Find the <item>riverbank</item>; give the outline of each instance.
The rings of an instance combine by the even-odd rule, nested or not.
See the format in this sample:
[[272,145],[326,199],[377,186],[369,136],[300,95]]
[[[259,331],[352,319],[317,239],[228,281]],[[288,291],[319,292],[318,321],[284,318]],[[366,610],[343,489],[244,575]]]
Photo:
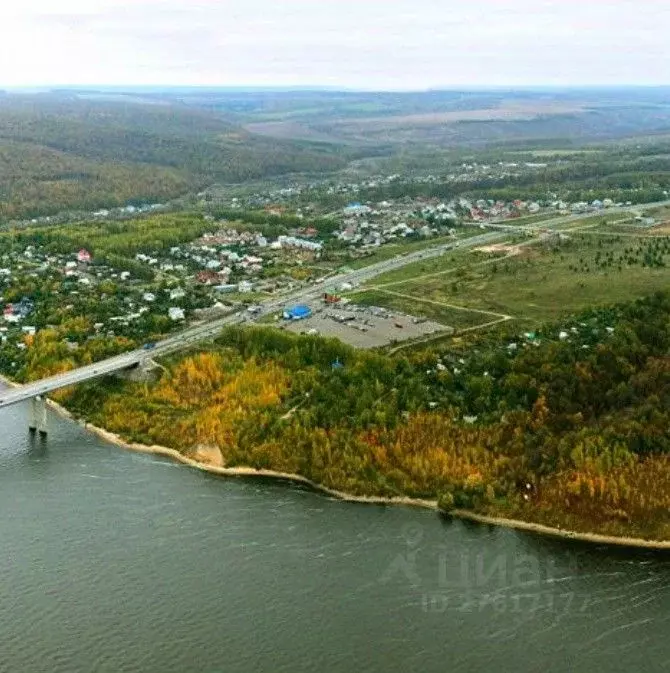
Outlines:
[[371,504],[379,504],[402,505],[437,510],[437,500],[426,500],[407,497],[400,497],[392,498],[376,496],[357,496],[326,487],[298,474],[286,473],[278,471],[248,467],[222,467],[197,461],[184,455],[177,450],[162,446],[156,445],[151,446],[127,442],[117,434],[87,423],[84,428],[104,440],[125,449],[169,458],[198,470],[222,476],[233,477],[255,477],[289,481],[303,485],[322,493],[344,501]]
[[[90,424],[86,424],[86,429],[106,441],[129,450],[166,457],[198,470],[222,476],[233,477],[254,477],[288,481],[306,486],[324,494],[348,502],[369,504],[398,505],[422,508],[439,512],[438,500],[403,497],[359,496],[329,488],[297,474],[247,467],[220,467],[196,461],[171,448],[156,445],[152,446],[127,442],[116,434]],[[449,516],[482,524],[499,526],[566,539],[606,545],[663,550],[670,550],[670,541],[647,540],[639,538],[610,536],[593,533],[583,533],[555,528],[536,523],[500,517],[488,516],[465,510],[454,510],[449,512]]]
[[[329,488],[300,475],[271,470],[240,466],[236,467],[225,467],[209,464],[192,459],[176,450],[168,447],[157,445],[152,446],[128,442],[118,435],[89,423],[84,423],[83,428],[105,441],[127,450],[165,457],[195,469],[220,476],[242,478],[249,477],[288,481],[306,486],[316,491],[340,500],[354,503],[416,507],[439,512],[438,500],[403,497],[360,496]],[[656,540],[571,531],[526,521],[479,514],[471,511],[457,509],[449,512],[449,516],[482,524],[500,526],[553,537],[590,543],[642,549],[670,550],[670,541]],[[61,405],[47,398],[47,405],[60,415],[77,423],[71,412]],[[12,387],[18,387],[16,383],[0,375],[0,382]]]

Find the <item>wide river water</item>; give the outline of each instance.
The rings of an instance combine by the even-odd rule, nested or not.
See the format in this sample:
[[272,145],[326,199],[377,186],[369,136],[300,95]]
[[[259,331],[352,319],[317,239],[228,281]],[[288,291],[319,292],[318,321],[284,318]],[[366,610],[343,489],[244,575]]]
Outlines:
[[446,521],[429,511],[344,503],[284,483],[217,478],[159,458],[127,452],[93,437],[76,424],[51,415],[51,433],[46,441],[29,437],[24,405],[0,411],[0,672],[23,673],[352,672],[356,671],[393,672],[646,672],[670,670],[670,556],[657,553],[623,550],[545,538],[500,528]]

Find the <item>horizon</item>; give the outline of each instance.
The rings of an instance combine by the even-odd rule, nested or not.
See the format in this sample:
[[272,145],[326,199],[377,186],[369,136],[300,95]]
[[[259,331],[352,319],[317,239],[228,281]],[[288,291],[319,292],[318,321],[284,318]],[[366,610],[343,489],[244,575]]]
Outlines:
[[251,93],[340,93],[363,94],[419,94],[442,93],[531,92],[547,92],[560,93],[593,91],[610,92],[637,90],[670,90],[670,83],[652,84],[633,84],[629,83],[609,84],[550,85],[544,84],[508,85],[447,86],[423,88],[362,88],[313,84],[277,86],[267,85],[198,85],[174,83],[170,84],[72,84],[0,85],[0,93],[55,93],[82,92],[155,93],[175,91]]
[[450,7],[441,0],[395,0],[391,8],[369,0],[286,0],[279,4],[266,0],[197,0],[62,0],[55,8],[49,0],[26,0],[21,4],[0,7],[4,38],[0,46],[0,88],[60,88],[145,86],[322,88],[363,91],[403,91],[486,88],[663,86],[670,85],[670,76],[659,66],[670,58],[664,27],[670,22],[670,7],[661,0],[647,0],[643,12],[634,0],[611,0],[606,10],[578,0],[476,0]]

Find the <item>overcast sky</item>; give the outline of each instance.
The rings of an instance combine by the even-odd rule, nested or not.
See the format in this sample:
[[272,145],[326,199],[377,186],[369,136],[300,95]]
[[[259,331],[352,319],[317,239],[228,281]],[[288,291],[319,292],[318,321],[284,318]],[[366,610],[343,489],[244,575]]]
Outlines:
[[516,85],[654,84],[670,82],[670,2],[666,0],[0,0],[0,86],[73,85],[150,85],[263,86],[321,85],[373,89],[416,89],[457,86]]

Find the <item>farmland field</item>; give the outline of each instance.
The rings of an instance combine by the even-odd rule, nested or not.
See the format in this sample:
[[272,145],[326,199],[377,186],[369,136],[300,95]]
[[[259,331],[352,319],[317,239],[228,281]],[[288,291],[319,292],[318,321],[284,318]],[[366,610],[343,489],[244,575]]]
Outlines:
[[383,133],[397,128],[412,129],[476,122],[514,121],[527,122],[541,117],[582,114],[586,106],[581,102],[553,101],[524,102],[504,99],[496,103],[470,109],[452,109],[404,114],[384,114],[386,108],[372,105],[356,108],[357,114],[333,118],[321,109],[303,109],[294,114],[280,113],[266,114],[259,120],[258,116],[244,126],[249,133],[285,139],[305,139],[319,141],[352,140],[363,141],[372,134]]

